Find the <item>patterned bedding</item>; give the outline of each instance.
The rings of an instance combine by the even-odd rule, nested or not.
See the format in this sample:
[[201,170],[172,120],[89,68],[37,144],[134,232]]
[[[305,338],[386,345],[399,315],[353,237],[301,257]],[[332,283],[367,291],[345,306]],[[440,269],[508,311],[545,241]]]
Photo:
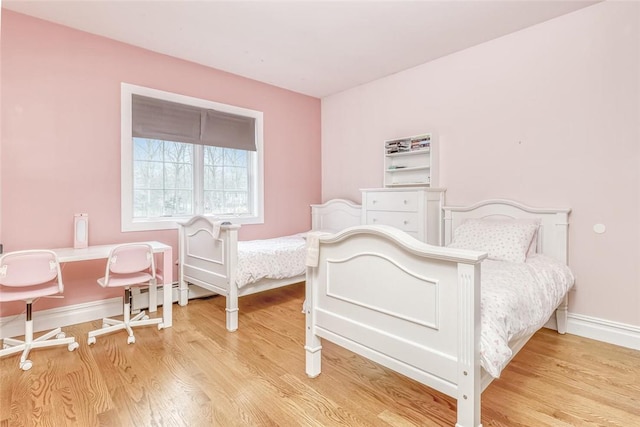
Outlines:
[[[497,261],[488,259],[482,262],[481,327],[481,366],[496,379],[513,354],[508,342],[532,334],[546,323],[566,294],[573,285],[574,279],[568,267],[555,259],[542,255],[529,256],[524,263],[516,262]],[[262,240],[238,241],[238,262],[236,282],[239,288],[264,278],[273,279],[289,278],[304,274],[306,270],[306,241],[302,234]]]
[[483,261],[481,269],[482,280],[481,285],[481,366],[496,379],[512,355],[512,352],[508,345],[510,341],[532,334],[546,323],[567,292],[573,285],[574,279],[568,267],[555,259],[542,255],[535,255],[528,258],[522,263],[488,260]]
[[238,253],[236,279],[236,283],[239,288],[264,278],[271,279],[280,279],[289,278],[304,274],[306,270],[305,262],[306,258],[306,242],[302,234],[261,240],[238,241]]

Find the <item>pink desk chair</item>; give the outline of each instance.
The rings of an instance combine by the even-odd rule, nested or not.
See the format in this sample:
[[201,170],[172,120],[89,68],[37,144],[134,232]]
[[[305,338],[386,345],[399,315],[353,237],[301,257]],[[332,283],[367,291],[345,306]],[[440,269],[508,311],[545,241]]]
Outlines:
[[132,318],[130,317],[131,287],[136,286],[149,286],[149,284],[156,284],[157,280],[153,250],[151,246],[147,244],[133,243],[135,244],[125,244],[115,247],[110,254],[107,263],[105,277],[98,279],[98,284],[103,287],[125,287],[124,304],[124,320],[104,318],[102,328],[88,333],[88,345],[95,344],[97,336],[106,334],[125,329],[128,333],[128,344],[135,343],[135,337],[132,330],[133,327],[157,324],[160,331],[163,327],[162,318],[151,319],[142,311]]
[[22,300],[26,302],[26,312],[25,337],[24,341],[8,338],[3,339],[3,348],[0,352],[0,357],[23,351],[20,360],[20,368],[26,371],[32,367],[32,362],[27,359],[31,349],[61,345],[67,345],[70,352],[79,347],[74,337],[66,337],[61,328],[57,328],[35,339],[33,337],[32,304],[37,298],[63,294],[63,286],[59,263],[55,253],[48,250],[26,250],[11,252],[0,256],[0,302],[5,302]]

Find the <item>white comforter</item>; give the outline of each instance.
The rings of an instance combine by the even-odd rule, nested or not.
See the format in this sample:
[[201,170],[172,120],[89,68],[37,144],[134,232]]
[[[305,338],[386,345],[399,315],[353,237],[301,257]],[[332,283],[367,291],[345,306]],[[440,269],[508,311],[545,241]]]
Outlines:
[[526,263],[516,263],[488,260],[483,261],[481,269],[482,280],[481,285],[481,365],[491,375],[497,378],[503,368],[512,356],[512,352],[508,345],[510,341],[533,333],[545,324],[568,291],[573,286],[574,280],[571,272],[565,264],[540,254],[527,258]]
[[239,288],[264,278],[273,279],[280,279],[289,278],[304,274],[306,270],[305,262],[306,256],[305,239],[300,235],[295,235],[262,240],[238,241],[238,255],[236,277],[236,283]]

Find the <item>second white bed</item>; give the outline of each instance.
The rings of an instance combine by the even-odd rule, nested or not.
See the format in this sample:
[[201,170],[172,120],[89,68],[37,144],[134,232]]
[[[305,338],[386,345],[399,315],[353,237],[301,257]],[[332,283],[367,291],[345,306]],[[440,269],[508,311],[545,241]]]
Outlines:
[[[303,234],[298,234],[270,239],[246,241],[238,241],[239,224],[222,223],[212,216],[196,216],[180,225],[179,250],[179,304],[183,306],[188,303],[191,285],[226,297],[226,326],[229,331],[235,331],[238,327],[238,297],[305,281],[306,269],[305,263],[306,251],[306,241]],[[312,230],[328,230],[335,232],[360,223],[361,207],[347,200],[336,199],[320,205],[312,205]]]

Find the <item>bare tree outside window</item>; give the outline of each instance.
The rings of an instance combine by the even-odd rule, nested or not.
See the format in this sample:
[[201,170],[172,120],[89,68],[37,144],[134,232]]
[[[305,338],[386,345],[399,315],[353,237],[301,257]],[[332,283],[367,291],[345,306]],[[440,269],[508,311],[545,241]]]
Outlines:
[[215,214],[245,214],[250,212],[249,199],[249,157],[247,151],[234,149],[206,146],[204,150],[204,212]]
[[[134,218],[151,218],[194,215],[196,203],[194,189],[196,176],[203,176],[203,213],[226,215],[231,214],[246,214],[251,212],[249,189],[250,160],[248,151],[208,146],[197,146],[193,144],[143,138],[133,138],[134,147],[133,158],[133,210]],[[195,168],[198,163],[202,164],[204,169],[203,173],[195,174]],[[199,152],[204,157],[202,162],[193,162]]]

